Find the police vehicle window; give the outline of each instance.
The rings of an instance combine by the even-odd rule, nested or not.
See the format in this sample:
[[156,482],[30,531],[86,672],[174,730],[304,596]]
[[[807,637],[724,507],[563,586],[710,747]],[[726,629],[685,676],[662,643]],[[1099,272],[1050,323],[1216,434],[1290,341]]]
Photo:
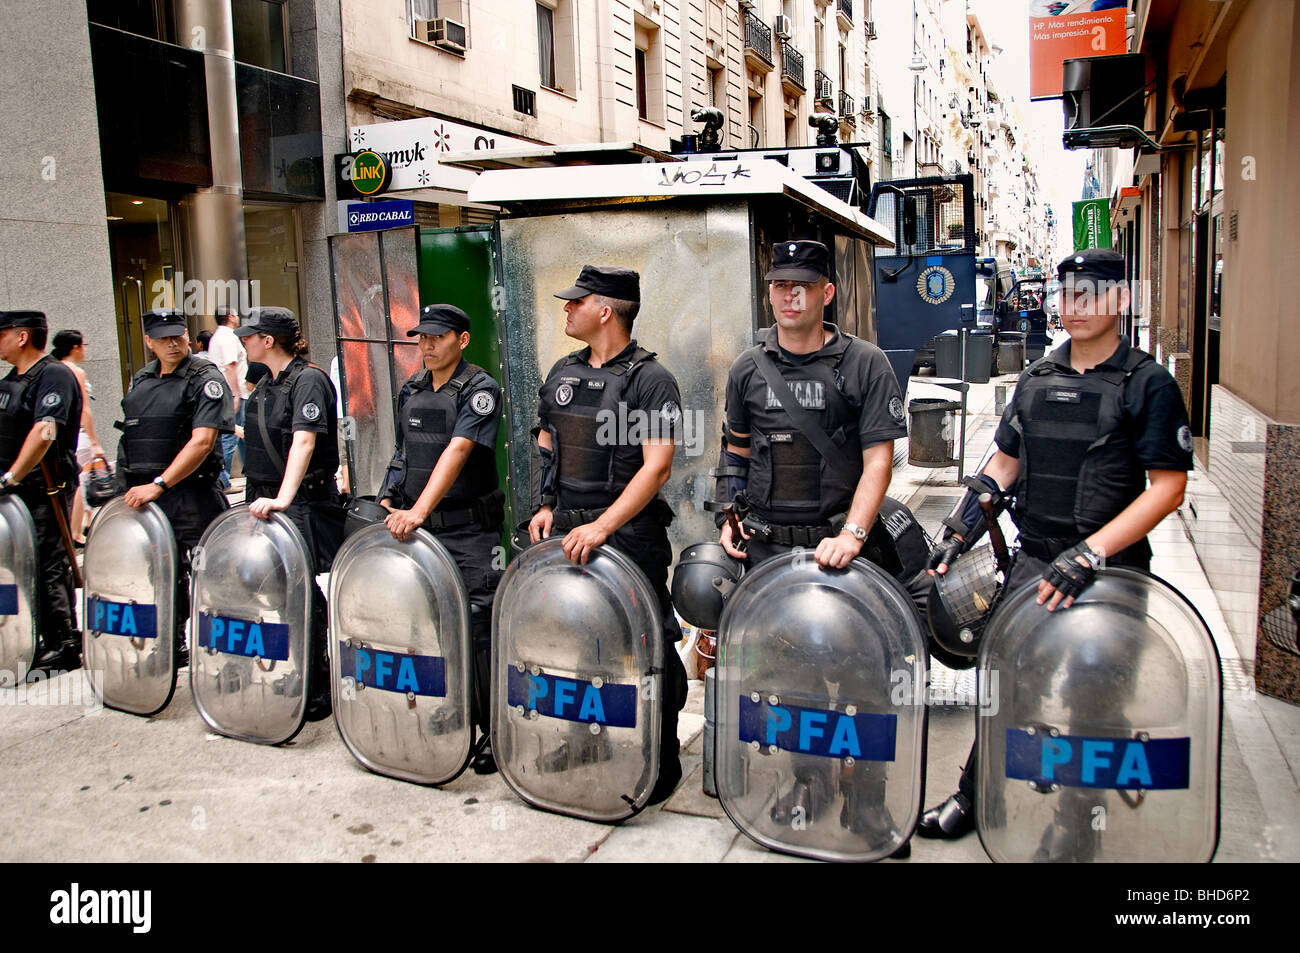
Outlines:
[[989,279],[981,276],[976,276],[978,309],[983,310],[992,310],[995,305],[993,294],[994,285]]

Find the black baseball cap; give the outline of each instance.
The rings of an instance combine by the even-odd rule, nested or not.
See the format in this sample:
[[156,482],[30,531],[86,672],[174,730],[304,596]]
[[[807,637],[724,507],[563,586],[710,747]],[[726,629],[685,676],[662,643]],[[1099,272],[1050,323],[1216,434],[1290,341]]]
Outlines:
[[589,265],[582,266],[580,274],[574,285],[555,294],[554,297],[569,300],[579,299],[589,294],[597,294],[611,298],[637,302],[641,301],[640,290],[639,273],[632,269],[617,266],[597,265]]
[[243,324],[233,331],[238,337],[243,338],[258,334],[292,337],[298,334],[299,326],[294,314],[289,308],[275,306],[252,309]]
[[470,331],[470,320],[467,314],[459,308],[449,304],[432,304],[421,307],[419,323],[415,327],[408,331],[406,335],[414,337],[423,334],[440,335],[448,331],[465,332]]
[[1058,280],[1065,281],[1067,275],[1074,275],[1074,280],[1085,279],[1119,281],[1125,280],[1125,260],[1121,254],[1111,249],[1082,249],[1076,251],[1060,263],[1057,268]]
[[42,312],[31,310],[6,310],[0,312],[0,330],[11,328],[48,328],[46,315]]
[[808,240],[798,240],[775,243],[772,248],[772,268],[765,274],[765,280],[787,280],[811,282],[830,277],[828,248],[820,242]]
[[187,325],[183,312],[176,309],[157,309],[145,313],[142,317],[145,335],[153,339],[157,339],[180,336],[187,333]]

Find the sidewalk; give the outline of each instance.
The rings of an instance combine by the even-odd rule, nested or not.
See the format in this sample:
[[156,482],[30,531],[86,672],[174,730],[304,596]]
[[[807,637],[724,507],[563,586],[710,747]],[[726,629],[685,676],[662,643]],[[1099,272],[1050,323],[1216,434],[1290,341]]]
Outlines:
[[[212,735],[194,711],[185,670],[167,710],[148,720],[81,704],[82,674],[71,672],[32,690],[22,706],[0,696],[0,830],[0,861],[584,861],[807,862],[767,851],[740,834],[715,801],[700,793],[702,685],[694,681],[680,724],[685,779],[672,799],[615,828],[533,810],[513,795],[498,775],[480,777],[468,772],[441,790],[421,787],[370,774],[347,753],[331,720],[307,725],[291,744],[273,749]],[[1253,641],[1234,640],[1177,513],[1153,532],[1154,571],[1181,589],[1200,611],[1216,638],[1223,660],[1224,707],[1219,861],[1300,861],[1300,708],[1254,692],[1250,676]],[[947,704],[930,708],[926,804],[938,802],[952,790],[975,732],[971,709]],[[897,465],[890,494],[911,505],[931,532],[953,504],[956,469],[929,470]],[[966,460],[970,473],[993,436],[995,386],[1015,384],[1010,376],[971,389]],[[988,860],[975,835],[954,842],[914,841],[910,863]],[[974,674],[935,666],[931,697],[974,699]],[[1213,509],[1214,487],[1198,472],[1191,479],[1198,510]],[[916,378],[907,397],[947,396],[953,393]]]

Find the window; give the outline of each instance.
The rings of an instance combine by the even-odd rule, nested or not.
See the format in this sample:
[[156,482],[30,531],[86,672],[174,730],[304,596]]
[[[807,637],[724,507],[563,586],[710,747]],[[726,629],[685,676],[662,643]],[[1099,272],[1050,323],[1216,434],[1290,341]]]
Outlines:
[[641,119],[661,125],[665,122],[665,82],[661,31],[656,24],[638,14],[634,14],[635,30],[633,57],[634,81],[638,114]]
[[543,86],[556,88],[554,11],[539,3],[537,9],[538,47],[540,81]]
[[636,49],[635,55],[636,88],[638,115],[640,119],[648,119],[646,50]]
[[553,90],[576,96],[577,88],[575,57],[577,25],[573,9],[573,0],[537,0],[537,15],[539,76],[541,85]]
[[231,6],[234,36],[235,60],[282,73],[287,72],[285,33],[285,11],[284,4],[275,0],[233,0]]
[[726,77],[725,68],[721,67],[714,68],[710,67],[707,71],[709,80],[709,101],[710,105],[725,111],[726,107]]
[[430,20],[438,18],[438,0],[406,0],[408,25],[411,37],[416,37],[415,21]]

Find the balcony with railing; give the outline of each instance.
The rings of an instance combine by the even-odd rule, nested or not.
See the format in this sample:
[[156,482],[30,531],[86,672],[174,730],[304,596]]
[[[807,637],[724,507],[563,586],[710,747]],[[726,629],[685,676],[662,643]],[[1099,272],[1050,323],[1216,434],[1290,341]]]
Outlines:
[[843,120],[847,120],[852,121],[855,116],[855,103],[853,97],[841,89],[839,96],[839,117]]
[[820,69],[814,71],[814,95],[819,104],[823,102],[831,103],[834,99],[832,79]]
[[792,95],[800,95],[806,90],[804,66],[804,58],[789,41],[782,41],[781,46],[782,59],[781,72],[782,84],[786,91]]
[[852,0],[838,0],[837,12],[838,16],[846,22],[847,26],[851,28],[853,19]]
[[744,55],[747,63],[751,69],[764,73],[768,72],[773,68],[772,33],[771,28],[749,10],[745,10],[742,15],[744,34]]

